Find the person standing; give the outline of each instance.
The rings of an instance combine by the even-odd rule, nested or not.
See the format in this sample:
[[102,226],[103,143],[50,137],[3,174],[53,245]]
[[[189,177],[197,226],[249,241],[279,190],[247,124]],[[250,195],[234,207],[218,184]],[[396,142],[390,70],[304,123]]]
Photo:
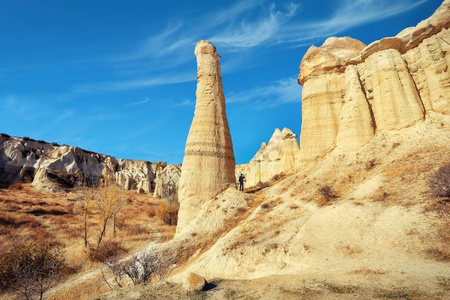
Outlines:
[[244,190],[244,186],[245,176],[244,177],[243,173],[241,173],[239,179],[238,178],[239,184],[239,191],[243,191]]

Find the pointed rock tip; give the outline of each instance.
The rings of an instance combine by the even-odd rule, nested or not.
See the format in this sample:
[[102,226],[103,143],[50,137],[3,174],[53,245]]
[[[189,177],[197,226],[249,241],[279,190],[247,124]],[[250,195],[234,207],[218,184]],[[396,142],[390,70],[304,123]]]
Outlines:
[[220,57],[217,53],[215,46],[210,42],[206,40],[200,40],[196,45],[194,53],[197,57],[200,54],[210,54]]
[[289,128],[285,127],[282,131],[283,140],[284,139],[293,138],[295,139],[297,137],[296,134],[293,133]]
[[282,131],[278,128],[277,127],[274,131],[273,135],[272,135],[271,139],[277,138],[282,136]]

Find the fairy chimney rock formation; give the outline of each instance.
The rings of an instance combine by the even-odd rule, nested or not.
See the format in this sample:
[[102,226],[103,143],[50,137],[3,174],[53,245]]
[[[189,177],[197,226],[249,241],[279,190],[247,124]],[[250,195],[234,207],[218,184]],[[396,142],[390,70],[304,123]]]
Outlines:
[[198,81],[197,85],[195,113],[187,139],[179,186],[179,197],[180,207],[178,218],[177,234],[182,233],[183,229],[193,220],[204,202],[214,197],[235,183],[235,161],[231,137],[225,110],[225,98],[223,93],[220,64],[219,63],[220,57],[217,53],[215,47],[208,41],[200,40],[195,47],[195,54],[197,58],[198,71],[197,76]]
[[300,67],[298,83],[302,85],[302,126],[300,140],[301,149],[300,154],[301,162],[313,161],[336,148],[346,151],[357,151],[366,144],[378,131],[397,130],[410,126],[424,119],[428,111],[450,114],[450,76],[448,70],[450,62],[450,0],[445,0],[430,18],[421,22],[417,26],[405,29],[394,37],[388,37],[374,42],[367,46],[358,40],[347,37],[338,38],[334,37],[328,38],[321,47],[311,46],[303,58]]

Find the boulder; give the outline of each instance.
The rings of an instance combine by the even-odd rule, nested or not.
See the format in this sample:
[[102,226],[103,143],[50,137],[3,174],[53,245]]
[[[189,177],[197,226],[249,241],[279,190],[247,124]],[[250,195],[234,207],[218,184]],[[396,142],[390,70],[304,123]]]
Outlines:
[[182,285],[185,290],[190,293],[202,291],[205,287],[207,283],[206,279],[194,273],[190,272],[185,278]]

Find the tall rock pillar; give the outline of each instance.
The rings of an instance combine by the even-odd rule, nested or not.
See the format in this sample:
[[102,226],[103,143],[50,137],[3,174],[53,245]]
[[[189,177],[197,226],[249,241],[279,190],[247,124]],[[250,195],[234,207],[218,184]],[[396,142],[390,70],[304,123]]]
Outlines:
[[214,197],[235,183],[235,161],[231,137],[225,110],[225,99],[222,85],[220,63],[219,65],[220,56],[216,53],[216,49],[209,41],[201,40],[196,44],[195,51],[198,67],[196,101],[195,113],[187,139],[179,186],[179,197],[180,207],[178,218],[177,234],[181,233],[188,224],[195,218],[204,202]]

